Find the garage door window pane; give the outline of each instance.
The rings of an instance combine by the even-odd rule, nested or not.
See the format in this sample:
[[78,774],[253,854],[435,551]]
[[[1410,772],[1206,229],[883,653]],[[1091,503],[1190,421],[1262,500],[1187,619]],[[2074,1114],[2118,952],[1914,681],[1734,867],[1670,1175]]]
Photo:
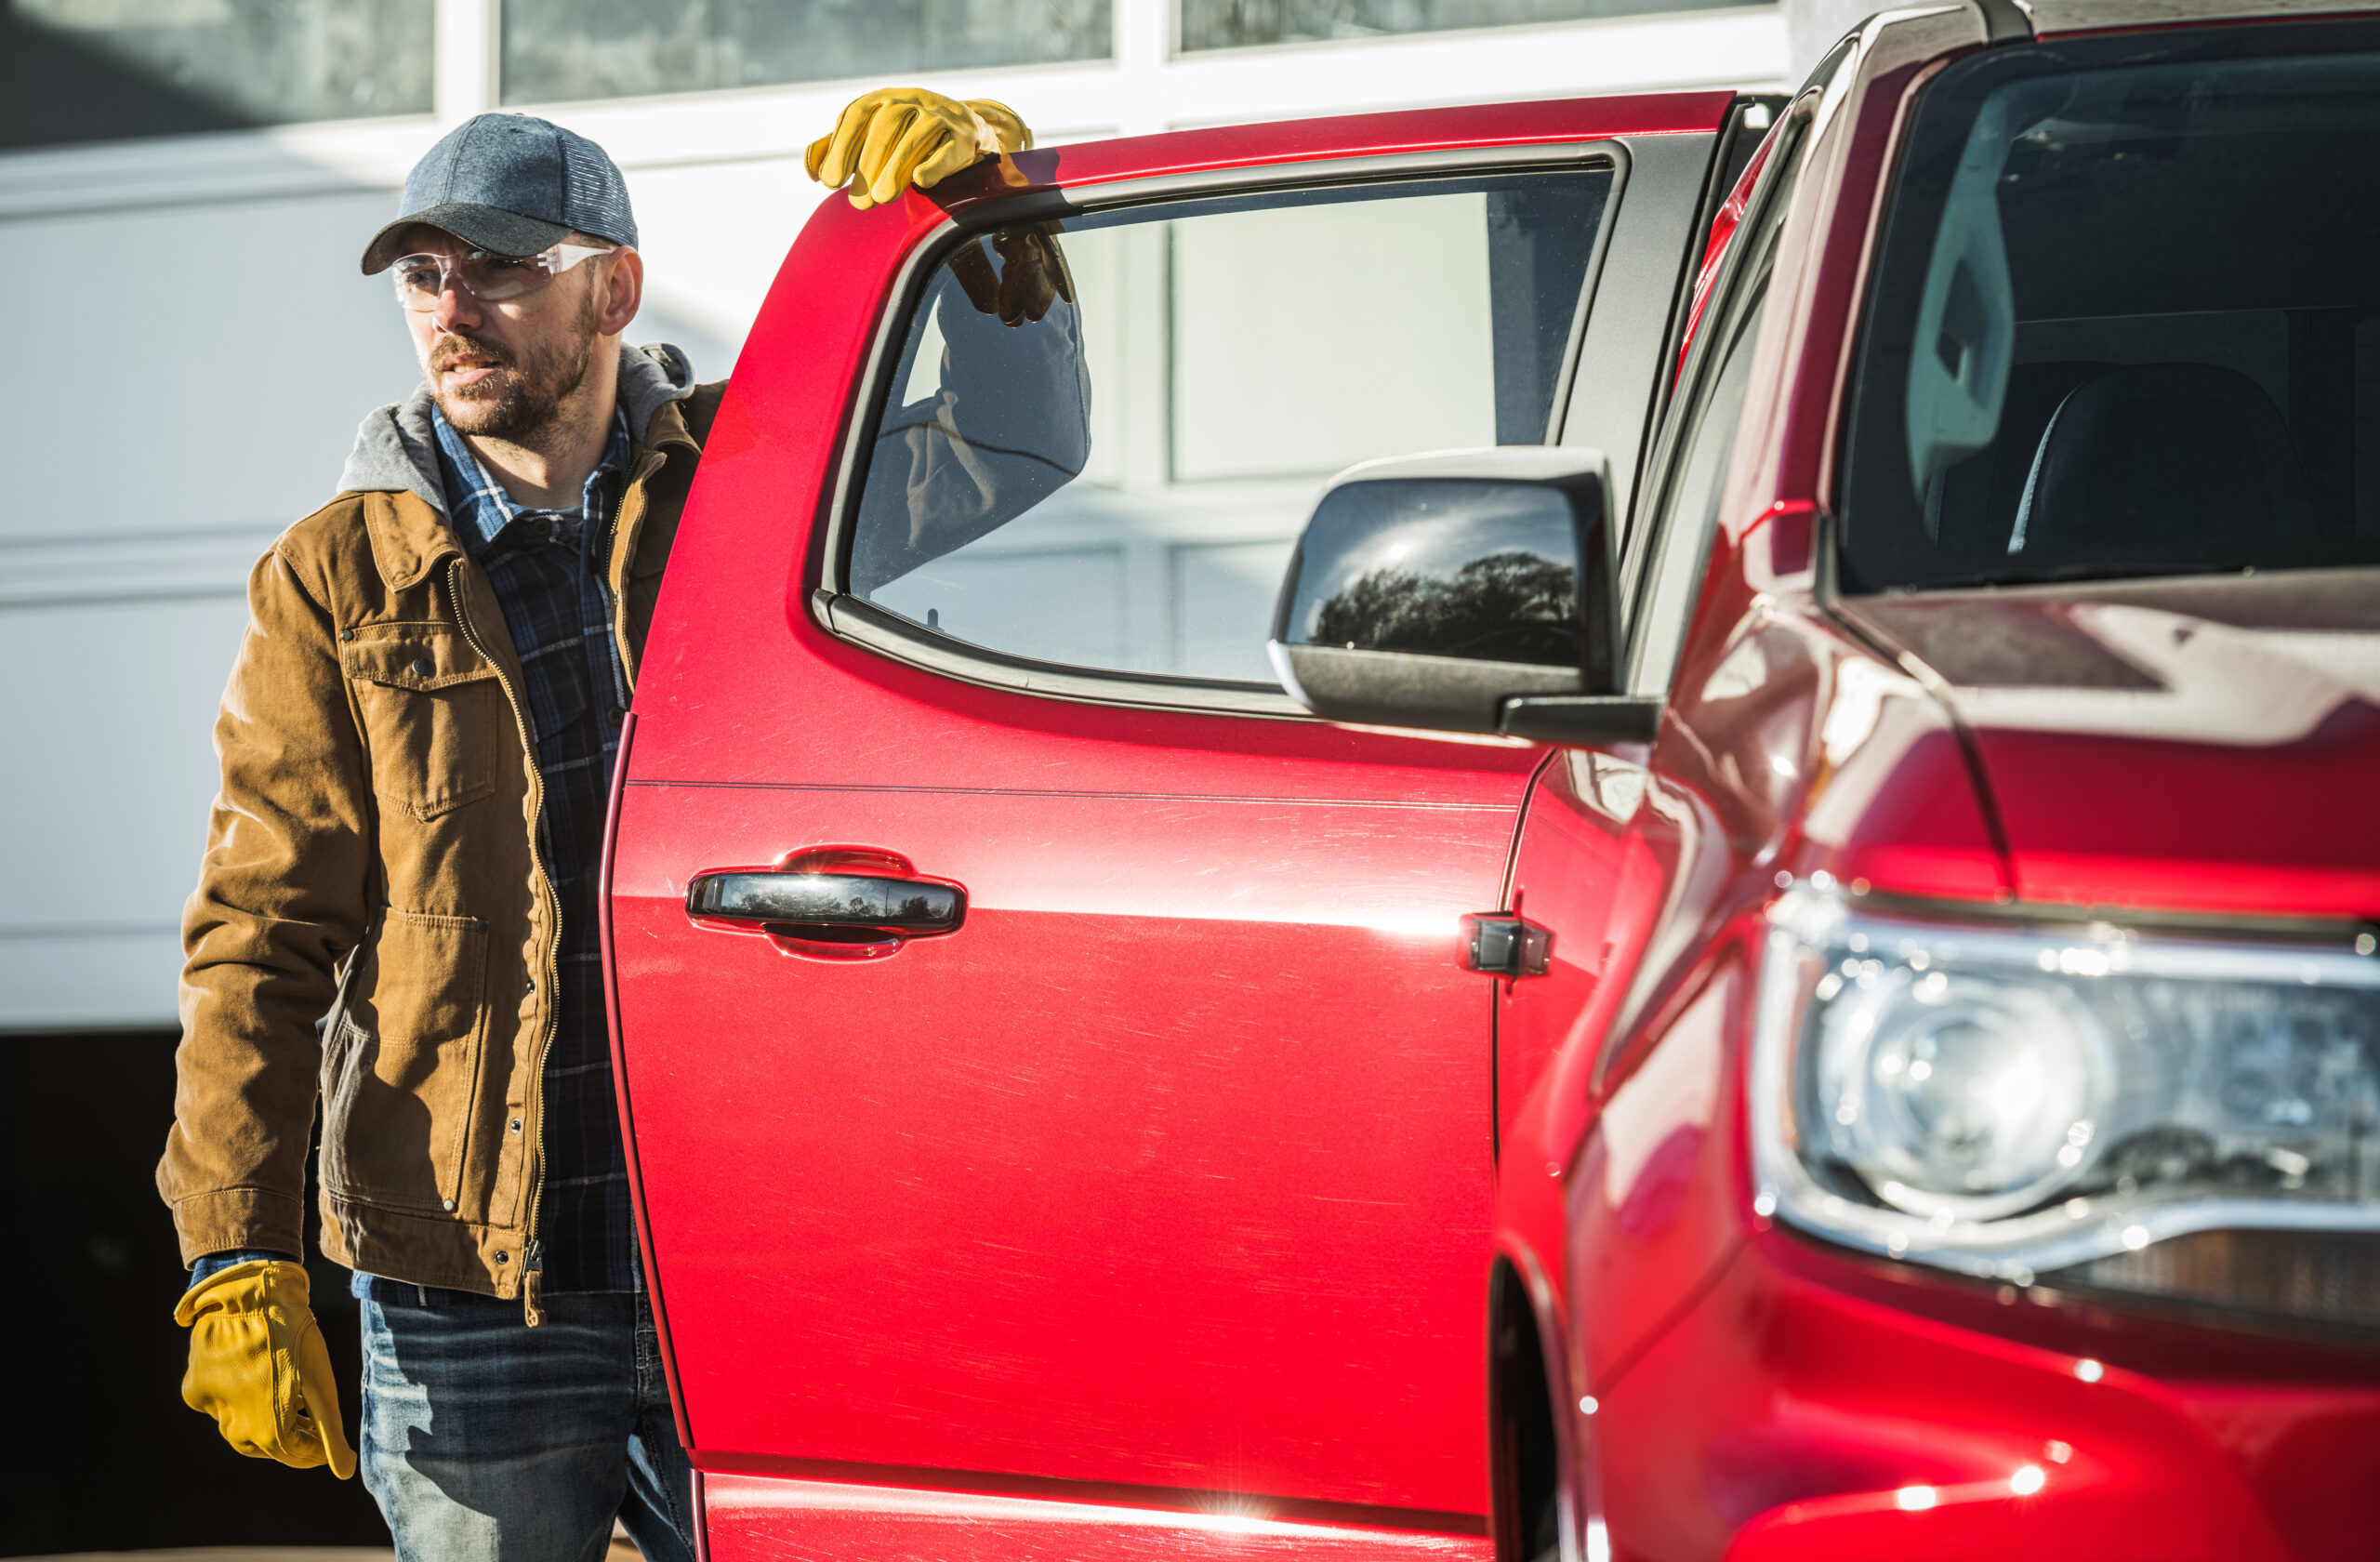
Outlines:
[[1545,441],[1612,175],[1603,166],[1219,199],[1004,232],[969,241],[938,267],[916,310],[874,441],[849,554],[848,588],[866,601],[956,641],[1011,655],[1081,668],[1270,684],[1263,644],[1290,547],[1324,482],[1360,460],[1445,447]]
[[433,0],[0,0],[0,147],[20,147],[327,120],[427,113],[432,108]]
[[1110,0],[505,0],[502,14],[502,96],[509,105],[702,90],[946,69],[1100,59],[1111,54]]
[[1742,5],[1745,0],[1181,0],[1181,46],[1184,51],[1282,43],[1351,39],[1380,35],[1593,19],[1647,13],[1702,9]]

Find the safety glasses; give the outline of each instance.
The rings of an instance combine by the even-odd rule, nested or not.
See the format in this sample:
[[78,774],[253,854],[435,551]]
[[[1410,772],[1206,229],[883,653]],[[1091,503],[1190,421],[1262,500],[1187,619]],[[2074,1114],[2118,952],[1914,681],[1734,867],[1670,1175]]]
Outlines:
[[451,285],[484,302],[501,302],[526,295],[592,257],[613,253],[615,247],[561,243],[539,254],[512,258],[475,249],[460,256],[429,253],[413,254],[397,259],[390,268],[397,299],[404,310],[415,312],[432,311],[443,291]]

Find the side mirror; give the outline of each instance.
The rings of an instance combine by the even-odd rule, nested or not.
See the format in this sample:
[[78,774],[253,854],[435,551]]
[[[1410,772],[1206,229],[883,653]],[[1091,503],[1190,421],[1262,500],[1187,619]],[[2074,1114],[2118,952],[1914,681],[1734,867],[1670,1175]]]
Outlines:
[[1659,721],[1660,701],[1617,694],[1623,662],[1605,457],[1597,451],[1540,446],[1501,446],[1369,461],[1340,474],[1318,500],[1289,565],[1268,648],[1276,672],[1293,699],[1332,722],[1573,742],[1649,741]]

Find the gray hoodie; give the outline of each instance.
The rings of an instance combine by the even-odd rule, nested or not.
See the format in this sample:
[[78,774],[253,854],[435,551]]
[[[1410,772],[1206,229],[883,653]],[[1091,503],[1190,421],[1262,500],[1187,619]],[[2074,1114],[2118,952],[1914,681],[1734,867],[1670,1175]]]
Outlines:
[[[406,402],[379,407],[364,418],[339,480],[338,492],[412,491],[443,517],[447,512],[431,417],[431,402],[427,385],[417,388]],[[654,413],[664,404],[686,399],[695,387],[691,362],[677,346],[658,343],[634,348],[622,344],[617,394],[633,439],[642,442]]]

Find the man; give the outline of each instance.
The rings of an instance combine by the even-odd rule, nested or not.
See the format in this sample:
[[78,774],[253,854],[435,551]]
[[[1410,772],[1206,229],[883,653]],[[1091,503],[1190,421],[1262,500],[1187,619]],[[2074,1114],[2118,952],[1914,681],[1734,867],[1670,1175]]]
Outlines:
[[[617,1515],[648,1557],[692,1560],[691,1484],[666,1397],[627,1194],[597,946],[597,863],[617,739],[681,509],[723,387],[698,384],[674,347],[625,348],[644,274],[625,182],[599,146],[541,120],[492,113],[449,133],[410,174],[399,215],[364,247],[363,271],[391,272],[425,381],[410,401],[366,417],[333,502],[284,533],[250,576],[251,621],[216,727],[223,776],[200,884],[187,907],[176,1120],[157,1175],[193,1278],[175,1315],[192,1332],[184,1395],[245,1454],[363,1474],[406,1558],[597,1556]],[[809,152],[809,170],[864,207],[1031,141],[1012,112],[904,89],[864,96]],[[303,1158],[319,1103],[323,1250],[355,1272],[364,1354],[360,1452],[350,1450],[300,1264]]]

